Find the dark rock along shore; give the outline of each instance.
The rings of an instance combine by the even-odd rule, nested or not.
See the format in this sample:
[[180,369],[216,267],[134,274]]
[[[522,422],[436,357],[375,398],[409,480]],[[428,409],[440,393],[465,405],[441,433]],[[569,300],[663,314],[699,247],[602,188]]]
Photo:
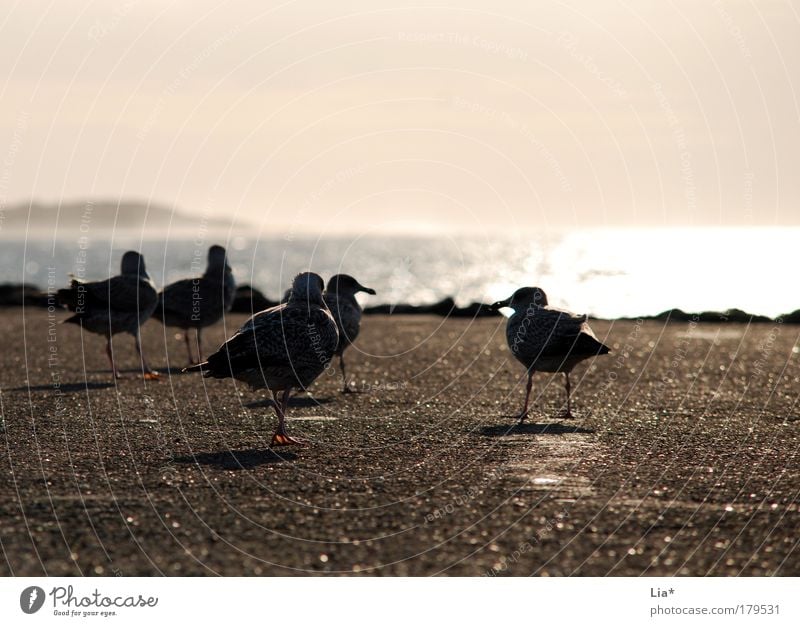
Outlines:
[[[501,318],[459,319],[424,316],[366,317],[357,345],[348,353],[349,368],[364,393],[341,396],[337,373],[325,374],[292,407],[290,429],[310,442],[306,448],[267,450],[275,418],[264,396],[233,383],[180,374],[186,349],[176,336],[152,321],[142,329],[149,359],[165,373],[163,381],[146,384],[134,375],[115,384],[110,378],[100,337],[80,334],[79,328],[51,325],[66,314],[37,308],[3,309],[2,410],[3,470],[0,474],[0,575],[107,575],[194,574],[545,575],[797,575],[800,427],[798,329],[785,323],[758,324],[643,321],[595,322],[595,331],[614,353],[577,367],[573,379],[575,421],[554,420],[564,401],[562,376],[536,375],[531,421],[519,428],[510,416],[519,409],[523,395],[522,368],[508,356]],[[216,345],[246,318],[237,314],[207,332],[207,346]],[[122,369],[136,365],[132,339],[120,335],[114,342]]]
[[[460,308],[453,299],[449,297],[433,304],[417,305],[402,303],[373,305],[364,308],[364,315],[434,315],[459,318],[499,317],[500,313],[491,309],[488,303],[474,302]],[[636,318],[622,318],[631,320],[640,319],[686,322],[741,323],[764,323],[775,322],[793,324],[800,324],[800,309],[773,319],[766,316],[753,314],[737,309],[720,312],[711,311],[696,313],[688,313],[679,309],[671,309],[658,314]],[[12,283],[0,284],[0,306],[40,306],[47,307],[49,303],[46,293],[37,286]],[[279,301],[269,299],[258,289],[250,285],[243,285],[238,288],[232,311],[236,313],[254,313],[279,304]]]

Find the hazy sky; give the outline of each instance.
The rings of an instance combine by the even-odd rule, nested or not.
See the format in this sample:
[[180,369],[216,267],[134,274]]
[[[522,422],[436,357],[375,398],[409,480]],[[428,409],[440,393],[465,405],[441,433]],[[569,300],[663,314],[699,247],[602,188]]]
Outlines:
[[425,8],[385,0],[266,2],[136,0],[20,2],[0,15],[0,207],[28,199],[143,198],[199,213],[250,218],[269,231],[328,231],[354,227],[360,231],[532,229],[603,225],[800,224],[800,9],[788,2],[604,1],[567,2],[430,1]]

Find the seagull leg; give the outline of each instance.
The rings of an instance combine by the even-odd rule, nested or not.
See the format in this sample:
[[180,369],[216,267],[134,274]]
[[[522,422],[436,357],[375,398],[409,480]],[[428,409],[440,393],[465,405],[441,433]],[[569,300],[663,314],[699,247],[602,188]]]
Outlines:
[[304,445],[304,441],[289,436],[286,430],[285,421],[285,414],[291,389],[288,388],[284,390],[280,400],[274,390],[272,393],[275,411],[278,417],[279,422],[271,442],[270,447],[289,445]]
[[192,365],[196,364],[193,357],[189,335],[189,330],[185,329],[184,333],[184,337],[188,356],[189,364]]
[[281,407],[284,414],[285,415],[288,409],[288,403],[291,391],[291,389],[285,389],[281,398]]
[[106,351],[111,367],[113,375],[115,379],[121,379],[122,377],[118,371],[115,364],[113,356],[112,342],[111,335],[108,335],[107,342]]
[[197,363],[203,362],[203,353],[202,349],[201,330],[202,330],[199,326],[196,330],[196,336],[198,348],[198,359]]
[[346,373],[346,369],[343,354],[339,354],[339,362],[342,376],[343,384],[343,388],[342,393],[352,393],[353,391],[349,386],[347,380]]
[[521,424],[528,416],[529,410],[528,412],[529,400],[530,396],[532,387],[532,382],[534,373],[533,369],[528,372],[528,379],[526,389],[526,393],[524,405],[522,412],[516,416],[519,420]]
[[160,375],[149,367],[142,352],[140,333],[138,327],[134,336],[136,349],[140,357],[144,380],[160,380]]
[[571,385],[569,376],[569,372],[564,372],[565,376],[565,387],[567,396],[566,411],[561,415],[561,419],[573,419],[573,415],[571,413]]

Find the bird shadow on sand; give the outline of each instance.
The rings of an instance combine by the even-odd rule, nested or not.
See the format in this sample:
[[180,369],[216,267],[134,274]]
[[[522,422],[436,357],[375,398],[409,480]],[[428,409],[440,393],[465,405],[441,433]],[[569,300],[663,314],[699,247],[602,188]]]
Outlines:
[[177,463],[206,465],[228,470],[250,469],[263,465],[295,460],[298,456],[291,452],[277,452],[271,449],[248,449],[246,450],[234,450],[205,453],[200,453],[193,455],[177,457],[172,460]]
[[488,437],[500,437],[519,434],[542,435],[585,434],[593,434],[595,431],[576,426],[560,422],[542,423],[531,423],[525,422],[520,424],[489,426],[481,429],[481,434]]
[[[299,397],[295,398],[290,398],[289,401],[288,406],[294,408],[300,408],[317,407],[331,402],[333,400],[327,397],[323,398],[303,397]],[[248,408],[268,408],[272,409],[274,407],[274,403],[272,399],[264,399],[245,404],[244,406]]]
[[111,388],[115,386],[115,382],[88,382],[62,383],[56,386],[51,384],[31,386],[25,385],[10,389],[10,391],[28,391],[32,392],[53,391],[58,391],[65,394],[70,393],[76,393],[91,390]]

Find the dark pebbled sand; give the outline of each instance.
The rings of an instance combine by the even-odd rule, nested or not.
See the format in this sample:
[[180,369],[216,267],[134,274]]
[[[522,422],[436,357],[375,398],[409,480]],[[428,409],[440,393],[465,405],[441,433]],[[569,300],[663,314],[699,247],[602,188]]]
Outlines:
[[[265,395],[236,384],[177,373],[153,384],[134,378],[112,383],[99,336],[81,336],[77,326],[49,326],[47,310],[1,310],[3,452],[0,473],[0,575],[306,574],[433,575],[799,575],[800,361],[797,326],[636,322],[594,323],[598,335],[615,353],[575,368],[575,421],[554,420],[563,403],[563,377],[540,374],[535,380],[536,405],[529,423],[518,429],[509,415],[519,410],[523,396],[522,367],[508,358],[501,319],[456,320],[422,317],[366,317],[357,346],[348,352],[349,369],[367,393],[340,396],[338,375],[324,376],[292,408],[290,431],[311,441],[308,447],[267,451],[275,419]],[[142,332],[151,362],[165,372],[167,346],[176,373],[185,363],[185,345],[153,320]],[[206,333],[207,347],[214,348],[246,318],[236,315]],[[136,362],[132,338],[120,335],[115,342],[120,366],[129,371]]]

